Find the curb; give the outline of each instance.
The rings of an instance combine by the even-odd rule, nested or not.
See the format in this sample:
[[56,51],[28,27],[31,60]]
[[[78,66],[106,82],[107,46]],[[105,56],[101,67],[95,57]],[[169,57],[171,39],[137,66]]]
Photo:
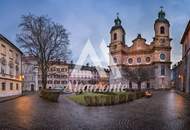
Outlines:
[[16,96],[4,97],[1,99],[0,97],[0,103],[3,103],[7,101],[13,100],[22,96],[24,95],[18,95]]
[[175,90],[175,94],[176,93],[186,98],[190,98],[190,95],[186,93]]

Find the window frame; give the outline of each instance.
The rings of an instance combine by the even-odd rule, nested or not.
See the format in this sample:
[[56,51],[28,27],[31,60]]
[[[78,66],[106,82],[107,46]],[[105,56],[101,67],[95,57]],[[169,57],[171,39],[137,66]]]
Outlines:
[[117,40],[117,33],[114,33],[113,36],[113,40]]
[[162,26],[160,28],[160,34],[165,34],[165,28],[166,27]]

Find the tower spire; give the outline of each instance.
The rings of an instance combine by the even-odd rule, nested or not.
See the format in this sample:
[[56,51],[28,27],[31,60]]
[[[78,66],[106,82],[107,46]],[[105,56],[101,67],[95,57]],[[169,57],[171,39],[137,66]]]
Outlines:
[[116,19],[114,21],[116,26],[120,26],[121,25],[121,21],[119,17],[119,12],[117,12],[116,15]]
[[119,16],[119,12],[116,13],[117,19]]
[[160,8],[162,11],[164,7],[162,6],[160,6]]
[[162,6],[160,6],[160,10],[158,14],[158,18],[161,19],[165,19],[165,12],[163,10],[164,7]]

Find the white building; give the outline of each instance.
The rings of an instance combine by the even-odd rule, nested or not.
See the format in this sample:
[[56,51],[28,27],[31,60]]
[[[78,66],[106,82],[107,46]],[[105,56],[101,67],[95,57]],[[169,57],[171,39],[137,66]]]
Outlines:
[[87,65],[89,64],[85,65],[81,65],[69,64],[69,84],[70,86],[68,87],[74,87],[86,85],[91,85],[91,86],[95,85],[101,87],[107,86],[109,82],[109,71],[108,69],[92,66]]
[[38,70],[36,57],[35,59],[34,57],[29,55],[30,56],[23,56],[22,61],[22,72],[24,76],[23,87],[23,91],[37,91],[39,90],[38,81]]
[[21,63],[22,52],[12,43],[6,38],[2,35],[0,33],[0,97],[5,97],[9,96],[18,95],[22,94],[22,83],[21,66],[22,66]]

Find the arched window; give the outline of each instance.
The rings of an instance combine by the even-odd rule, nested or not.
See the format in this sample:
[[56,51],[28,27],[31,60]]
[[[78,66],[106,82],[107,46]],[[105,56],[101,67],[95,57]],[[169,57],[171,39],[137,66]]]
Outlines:
[[117,59],[118,58],[114,57],[114,63],[117,63]]
[[114,40],[117,40],[117,33],[114,33]]
[[161,67],[161,75],[165,75],[165,66],[163,64]]
[[165,33],[165,29],[162,25],[160,28],[160,34],[164,34]]
[[132,89],[132,82],[130,80],[129,84],[129,88]]

